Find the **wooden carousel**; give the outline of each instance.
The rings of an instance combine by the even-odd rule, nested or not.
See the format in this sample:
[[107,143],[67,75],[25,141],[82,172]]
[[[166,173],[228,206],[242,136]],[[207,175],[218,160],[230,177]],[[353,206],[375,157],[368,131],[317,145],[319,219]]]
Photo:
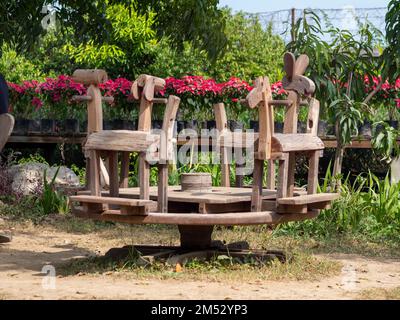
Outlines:
[[[258,110],[259,132],[233,132],[228,129],[225,109],[223,103],[215,104],[214,110],[217,127],[217,149],[221,158],[221,187],[211,186],[211,177],[206,173],[182,174],[180,186],[168,186],[168,165],[174,161],[176,142],[174,135],[174,123],[180,100],[177,96],[170,95],[167,99],[154,97],[166,86],[163,79],[143,74],[132,84],[132,96],[140,102],[138,130],[102,130],[102,100],[111,98],[102,97],[98,85],[107,79],[106,71],[99,70],[77,70],[73,76],[75,81],[90,85],[86,96],[76,96],[75,100],[88,102],[88,134],[84,147],[87,163],[87,189],[70,198],[73,212],[77,217],[134,224],[161,224],[178,225],[181,245],[177,247],[135,246],[145,257],[169,258],[173,263],[194,256],[209,256],[218,252],[228,252],[237,256],[252,255],[267,257],[274,256],[284,261],[284,255],[274,252],[251,250],[244,243],[240,246],[226,245],[212,240],[213,226],[255,225],[275,225],[286,222],[315,218],[321,210],[327,208],[338,195],[333,193],[317,193],[318,173],[318,163],[325,145],[317,136],[319,112],[319,101],[312,97],[315,89],[314,83],[303,75],[309,63],[307,55],[300,55],[296,61],[293,54],[287,52],[284,56],[285,76],[282,83],[289,96],[286,100],[273,100],[268,77],[259,77],[254,82],[254,88],[242,102],[250,108]],[[242,188],[230,186],[229,174],[231,164],[229,154],[233,148],[247,148],[249,140],[252,144],[253,182],[252,188]],[[296,159],[298,155],[305,155],[309,162],[307,189],[295,188],[295,175]],[[129,160],[130,153],[139,153],[139,187],[128,188]],[[151,122],[153,104],[164,104],[165,108],[162,130],[158,132],[152,131]],[[286,107],[283,133],[274,133],[274,106]],[[306,133],[297,133],[298,113],[301,104],[309,107]],[[158,186],[149,186],[150,164],[158,166]],[[267,160],[267,184],[263,186],[264,164]],[[106,190],[101,188],[101,179],[106,180],[109,185]],[[116,249],[112,252],[118,255],[126,249]],[[108,163],[106,170],[103,161]]]

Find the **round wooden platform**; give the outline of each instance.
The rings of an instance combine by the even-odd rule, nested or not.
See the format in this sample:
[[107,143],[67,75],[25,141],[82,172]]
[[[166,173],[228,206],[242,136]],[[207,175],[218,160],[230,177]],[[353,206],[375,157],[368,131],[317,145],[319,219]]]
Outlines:
[[78,206],[73,208],[73,213],[78,217],[104,221],[109,221],[133,224],[157,224],[180,225],[191,225],[206,226],[223,225],[227,226],[234,225],[249,225],[276,224],[293,221],[299,221],[314,218],[319,215],[319,210],[313,210],[306,213],[296,214],[279,214],[273,211],[253,212],[244,212],[226,213],[210,214],[188,213],[163,213],[151,212],[147,215],[122,215],[119,210],[107,210],[102,213],[88,213],[84,211],[82,207]]

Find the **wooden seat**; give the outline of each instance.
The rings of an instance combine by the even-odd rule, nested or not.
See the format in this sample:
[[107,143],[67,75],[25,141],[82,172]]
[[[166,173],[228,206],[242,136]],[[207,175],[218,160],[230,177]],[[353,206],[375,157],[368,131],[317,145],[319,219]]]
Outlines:
[[292,152],[307,151],[324,150],[324,144],[321,139],[317,136],[312,135],[308,134],[303,134],[293,133],[291,134],[274,134],[272,137],[272,153],[277,152]]
[[[71,196],[70,199],[72,201],[78,202],[82,204],[92,211],[97,208],[99,213],[100,213],[108,209],[108,205],[116,205],[120,207],[120,214],[127,215],[147,215],[150,210],[150,208],[154,208],[155,202],[151,200],[135,199],[131,199],[115,197],[94,196],[88,195],[79,195],[77,196]],[[100,204],[105,206],[95,206]]]
[[288,197],[277,199],[278,204],[293,205],[301,205],[314,203],[332,201],[338,198],[340,194],[334,193],[322,193],[318,194],[313,194],[301,195],[293,197]]
[[153,134],[143,131],[115,130],[105,130],[103,131],[97,132],[90,135],[89,136],[85,145],[85,150],[105,150],[109,151],[111,150],[115,151],[140,152],[148,150],[149,147],[154,144],[159,145],[160,139],[160,135],[156,134]]
[[312,210],[317,209],[325,209],[330,208],[331,202],[339,197],[339,194],[333,193],[321,193],[319,194],[310,194],[291,197],[280,198],[276,200],[277,204],[276,208],[278,213],[306,213]]
[[[174,159],[173,130],[176,115],[180,100],[177,96],[170,95],[168,99],[160,98],[154,96],[165,87],[165,80],[148,75],[140,75],[133,83],[131,90],[132,97],[140,102],[139,113],[138,130],[134,131],[124,130],[103,130],[102,100],[112,101],[112,97],[102,97],[99,84],[107,80],[107,73],[103,70],[75,70],[73,77],[76,82],[90,85],[85,96],[75,96],[75,100],[88,102],[88,136],[84,145],[85,155],[89,160],[87,164],[87,174],[88,188],[92,197],[88,200],[78,199],[84,203],[87,209],[96,212],[102,211],[106,205],[120,205],[122,214],[146,214],[148,207],[150,180],[150,163],[157,163],[158,169],[158,212],[166,212],[168,207],[167,193],[168,179],[168,163]],[[124,188],[128,187],[130,152],[138,152],[140,198],[145,202],[128,202],[124,199],[118,201],[120,187]],[[155,133],[151,130],[152,110],[154,102],[164,104],[165,108],[162,129]],[[109,183],[109,192],[111,197],[101,198],[100,173]],[[108,167],[108,173],[102,161],[102,157],[106,159]],[[121,160],[119,163],[119,155],[121,155]],[[118,169],[120,163],[122,169]]]

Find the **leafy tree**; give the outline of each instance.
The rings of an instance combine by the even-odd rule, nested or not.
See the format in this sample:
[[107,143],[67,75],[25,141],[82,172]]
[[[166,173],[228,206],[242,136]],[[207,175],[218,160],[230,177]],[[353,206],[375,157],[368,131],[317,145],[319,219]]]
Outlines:
[[184,43],[184,48],[182,52],[177,51],[169,46],[167,42],[161,42],[157,57],[155,63],[149,68],[149,72],[165,77],[170,76],[179,77],[185,75],[199,75],[212,77],[219,81],[225,81],[234,76],[249,81],[260,75],[268,75],[273,82],[282,79],[282,55],[284,51],[284,41],[278,36],[272,34],[271,28],[264,29],[257,18],[248,18],[242,13],[231,15],[230,10],[225,10],[224,13],[226,17],[226,31],[227,42],[224,55],[220,57],[214,62],[208,59],[206,52],[195,48],[188,43]]
[[107,6],[105,13],[107,19],[110,23],[109,29],[111,36],[110,40],[106,43],[96,44],[94,40],[89,40],[88,42],[75,45],[76,42],[72,39],[63,47],[65,53],[72,58],[77,65],[81,66],[106,69],[112,77],[124,76],[129,78],[137,76],[145,67],[153,62],[154,58],[154,52],[157,41],[155,38],[155,31],[152,29],[155,16],[152,12],[145,16],[137,14],[134,10],[133,6],[129,7],[121,4],[115,4]]
[[358,134],[358,124],[362,122],[361,112],[372,97],[374,93],[366,94],[364,81],[367,76],[372,84],[372,77],[380,74],[379,60],[374,55],[374,41],[373,33],[368,23],[361,26],[358,34],[354,35],[348,31],[332,28],[326,31],[322,30],[319,17],[311,11],[305,11],[304,17],[299,19],[294,28],[295,40],[287,44],[287,49],[297,54],[306,53],[310,59],[310,65],[308,69],[308,76],[316,83],[316,97],[321,101],[323,106],[335,123],[337,143],[334,168],[333,172],[336,177],[341,174],[345,143],[350,143],[352,134]]
[[386,34],[387,46],[384,51],[383,56],[384,61],[383,74],[383,78],[388,78],[393,81],[397,79],[400,75],[400,1],[396,0],[391,0],[388,5],[388,10],[385,17],[386,27]]
[[95,44],[108,43],[112,37],[110,16],[107,12],[108,5],[121,5],[129,9],[134,6],[140,14],[155,15],[155,27],[159,38],[166,35],[176,47],[181,48],[184,41],[189,41],[196,47],[202,48],[208,52],[209,56],[215,58],[222,52],[225,45],[224,26],[224,18],[217,6],[219,0],[142,0],[138,1],[128,0],[93,0],[89,1],[83,0],[6,0],[0,2],[0,45],[5,41],[14,44],[19,52],[34,48],[38,38],[45,33],[41,23],[46,14],[41,12],[44,5],[51,5],[56,10],[58,26],[62,32],[69,32],[73,30],[75,40],[84,43],[91,41]]

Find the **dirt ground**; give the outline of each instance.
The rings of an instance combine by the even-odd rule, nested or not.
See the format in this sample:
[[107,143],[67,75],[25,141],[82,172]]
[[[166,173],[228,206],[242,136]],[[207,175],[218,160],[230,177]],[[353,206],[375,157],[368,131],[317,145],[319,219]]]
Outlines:
[[[332,276],[321,277],[316,280],[293,280],[284,277],[280,280],[259,279],[256,275],[248,280],[220,280],[207,282],[187,277],[178,278],[160,277],[136,277],[128,272],[110,272],[66,274],[58,271],[60,266],[73,259],[104,254],[110,248],[127,244],[125,240],[116,233],[99,231],[93,232],[80,232],[51,227],[37,227],[30,225],[0,225],[0,229],[7,227],[12,229],[13,239],[11,243],[0,245],[0,299],[205,299],[342,299],[385,298],[382,292],[400,289],[400,258],[369,257],[358,254],[334,253],[314,254],[317,258],[340,263],[340,271]],[[55,266],[55,277],[46,276],[42,268],[48,265]],[[147,239],[137,237],[138,242],[149,243],[151,236]],[[380,296],[375,296],[373,291],[380,292]]]

